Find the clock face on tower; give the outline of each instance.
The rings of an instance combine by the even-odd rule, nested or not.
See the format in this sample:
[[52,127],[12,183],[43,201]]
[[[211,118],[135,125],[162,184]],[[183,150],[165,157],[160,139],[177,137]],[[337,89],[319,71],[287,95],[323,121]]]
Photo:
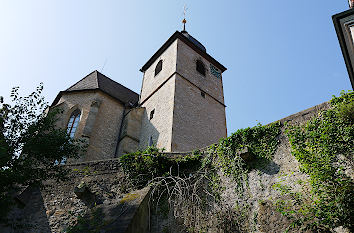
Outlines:
[[216,67],[211,64],[210,65],[210,70],[211,74],[220,79],[221,79],[221,72]]

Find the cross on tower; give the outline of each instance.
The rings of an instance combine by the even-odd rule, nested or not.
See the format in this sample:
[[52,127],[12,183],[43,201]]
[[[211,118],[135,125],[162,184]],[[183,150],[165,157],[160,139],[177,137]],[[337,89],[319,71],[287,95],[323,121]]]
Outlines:
[[184,20],[183,18],[182,22],[184,26],[183,27],[183,31],[185,31],[185,25],[187,21],[186,20],[186,13],[188,9],[185,4],[183,13],[184,15]]

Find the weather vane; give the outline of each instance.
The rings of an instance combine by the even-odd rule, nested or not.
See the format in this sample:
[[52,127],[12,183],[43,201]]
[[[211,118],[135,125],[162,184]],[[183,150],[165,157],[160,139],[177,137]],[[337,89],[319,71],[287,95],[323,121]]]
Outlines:
[[186,13],[188,9],[185,4],[183,13],[184,15],[184,20],[183,18],[182,22],[184,26],[183,27],[183,31],[185,31],[185,24],[187,23],[186,18]]

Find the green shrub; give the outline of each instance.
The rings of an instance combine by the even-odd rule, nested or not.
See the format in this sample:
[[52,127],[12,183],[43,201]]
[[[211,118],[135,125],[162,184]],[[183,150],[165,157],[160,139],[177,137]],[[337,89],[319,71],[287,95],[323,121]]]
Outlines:
[[162,150],[155,147],[149,147],[144,151],[136,151],[138,152],[123,155],[120,159],[120,163],[124,170],[132,181],[134,185],[138,187],[142,187],[146,185],[151,180],[156,177],[164,176],[169,174],[171,175],[191,171],[197,170],[200,165],[200,157],[199,153],[179,157],[175,158],[170,158],[164,154]]

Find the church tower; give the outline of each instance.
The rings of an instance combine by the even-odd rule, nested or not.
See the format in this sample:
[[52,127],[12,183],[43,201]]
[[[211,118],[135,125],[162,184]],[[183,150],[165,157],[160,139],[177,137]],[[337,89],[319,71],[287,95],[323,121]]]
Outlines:
[[145,108],[145,112],[142,123],[139,147],[144,148],[150,145],[155,145],[159,148],[164,148],[168,151],[189,151],[207,146],[217,142],[221,138],[227,136],[224,97],[223,92],[222,73],[227,69],[207,53],[206,48],[186,31],[175,32],[147,62],[141,69],[143,76],[141,93],[139,102],[140,106]]

